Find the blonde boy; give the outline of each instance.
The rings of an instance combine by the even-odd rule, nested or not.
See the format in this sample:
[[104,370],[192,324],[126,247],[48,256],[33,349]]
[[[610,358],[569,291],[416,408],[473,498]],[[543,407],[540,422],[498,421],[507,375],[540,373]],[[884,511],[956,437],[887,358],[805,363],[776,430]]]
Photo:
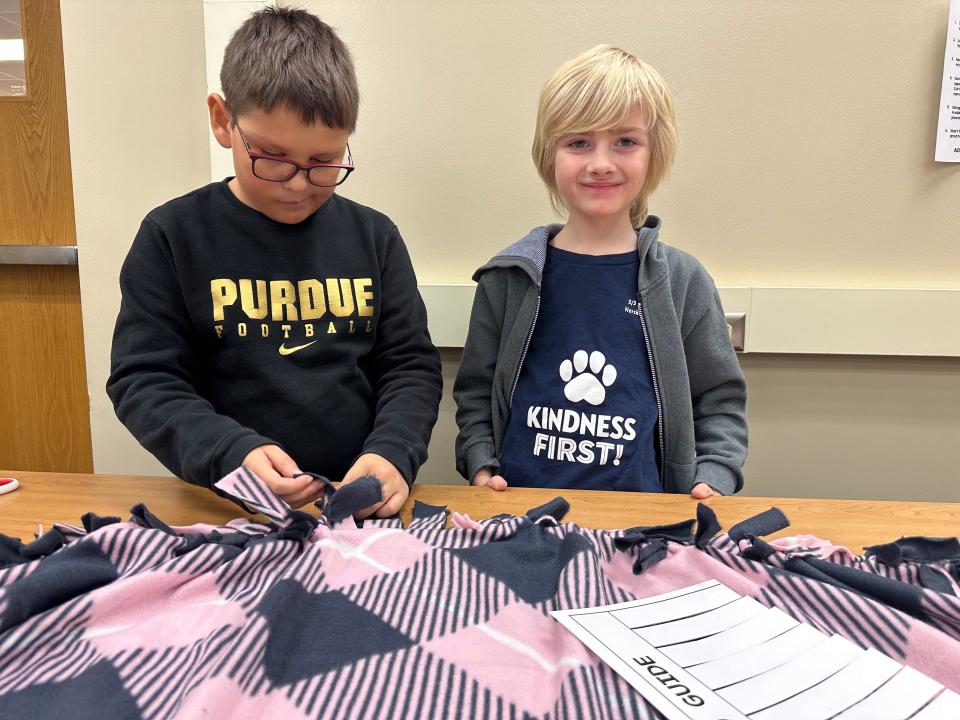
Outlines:
[[672,94],[657,72],[627,51],[600,44],[561,66],[544,86],[540,99],[532,157],[557,211],[568,217],[565,225],[540,226],[482,266],[474,276],[478,283],[466,346],[454,390],[459,428],[456,449],[458,471],[474,484],[501,490],[509,485],[689,493],[697,497],[737,492],[742,486],[741,468],[746,456],[745,383],[727,333],[724,315],[713,280],[692,256],[659,241],[660,219],[648,213],[649,197],[666,176],[677,148]]

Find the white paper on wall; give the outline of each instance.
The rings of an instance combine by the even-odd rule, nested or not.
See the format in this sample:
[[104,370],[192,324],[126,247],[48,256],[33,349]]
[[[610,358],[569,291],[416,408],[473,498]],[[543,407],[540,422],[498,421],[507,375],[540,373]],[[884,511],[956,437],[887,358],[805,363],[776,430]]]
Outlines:
[[935,160],[943,162],[960,162],[960,0],[951,0],[943,72],[939,118],[936,141]]

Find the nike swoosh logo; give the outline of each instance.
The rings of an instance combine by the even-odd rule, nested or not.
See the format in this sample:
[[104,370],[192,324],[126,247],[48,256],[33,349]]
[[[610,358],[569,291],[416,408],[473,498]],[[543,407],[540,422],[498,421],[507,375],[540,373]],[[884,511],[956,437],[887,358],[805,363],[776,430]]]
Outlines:
[[279,348],[279,355],[286,356],[308,347],[318,341],[317,340],[301,345],[287,348],[283,343]]

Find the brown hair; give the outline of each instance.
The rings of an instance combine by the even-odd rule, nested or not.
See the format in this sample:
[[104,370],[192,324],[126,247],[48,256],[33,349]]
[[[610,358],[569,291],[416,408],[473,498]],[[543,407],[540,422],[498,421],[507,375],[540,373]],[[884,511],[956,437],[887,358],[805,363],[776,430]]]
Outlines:
[[220,79],[226,102],[234,117],[254,108],[269,112],[279,103],[298,113],[304,124],[312,124],[318,120],[329,127],[354,131],[358,115],[359,95],[353,62],[349,50],[331,27],[309,12],[293,8],[267,7],[248,18],[232,37],[225,50]]

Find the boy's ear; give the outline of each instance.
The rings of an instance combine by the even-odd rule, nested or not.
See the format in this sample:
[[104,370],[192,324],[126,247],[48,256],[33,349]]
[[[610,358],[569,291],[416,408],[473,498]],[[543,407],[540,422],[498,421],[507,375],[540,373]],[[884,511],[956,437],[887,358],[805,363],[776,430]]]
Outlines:
[[220,145],[225,148],[231,148],[233,143],[231,128],[231,116],[223,97],[216,93],[212,93],[207,97],[207,102],[212,132]]

